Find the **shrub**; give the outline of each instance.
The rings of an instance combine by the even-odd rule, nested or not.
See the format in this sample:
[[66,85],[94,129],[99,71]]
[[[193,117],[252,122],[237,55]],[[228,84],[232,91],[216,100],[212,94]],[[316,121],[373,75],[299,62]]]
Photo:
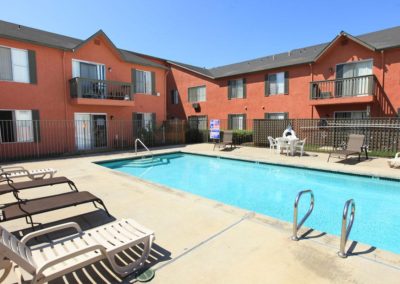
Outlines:
[[253,140],[253,131],[249,130],[234,130],[233,133],[233,143],[237,145],[239,145],[243,143],[252,142]]

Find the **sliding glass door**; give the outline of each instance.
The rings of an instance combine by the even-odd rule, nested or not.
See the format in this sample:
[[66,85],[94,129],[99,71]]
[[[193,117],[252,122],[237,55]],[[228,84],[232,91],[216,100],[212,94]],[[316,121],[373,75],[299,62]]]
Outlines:
[[107,147],[107,129],[106,114],[76,113],[75,114],[75,145],[78,150],[88,150],[96,148]]
[[367,95],[371,93],[371,87],[373,82],[373,78],[367,75],[372,75],[373,60],[365,60],[363,61],[355,62],[337,65],[336,72],[337,81],[336,86],[336,96],[342,97],[351,96],[356,96]]

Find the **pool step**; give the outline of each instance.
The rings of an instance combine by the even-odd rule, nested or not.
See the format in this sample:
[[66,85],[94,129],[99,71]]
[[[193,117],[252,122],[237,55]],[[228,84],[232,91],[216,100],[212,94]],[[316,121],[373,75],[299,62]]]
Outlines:
[[132,167],[145,168],[160,165],[168,163],[168,161],[167,160],[163,161],[165,160],[158,158],[141,158],[143,159],[138,159],[131,161],[128,165]]

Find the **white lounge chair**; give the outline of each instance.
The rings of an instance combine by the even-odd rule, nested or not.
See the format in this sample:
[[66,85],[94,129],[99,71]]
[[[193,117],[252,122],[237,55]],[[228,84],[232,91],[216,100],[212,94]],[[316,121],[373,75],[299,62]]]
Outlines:
[[391,159],[387,159],[389,160],[387,161],[389,166],[392,167],[400,167],[400,152],[399,152],[397,153],[396,153],[395,157]]
[[268,138],[270,150],[271,151],[275,149],[277,149],[277,143],[276,138],[275,140],[272,136],[268,136]]
[[39,169],[33,170],[29,170],[21,166],[0,166],[0,175],[3,174],[7,174],[10,179],[26,177],[30,178],[32,180],[45,178],[46,176],[53,177],[57,170],[50,168]]
[[[6,274],[10,271],[11,263],[15,266],[15,270],[19,281],[25,280],[27,276],[31,278],[31,283],[44,283],[106,258],[116,273],[123,277],[137,270],[142,267],[149,255],[154,238],[154,233],[130,219],[124,219],[89,230],[83,232],[77,223],[71,222],[40,230],[29,233],[20,240],[0,226],[0,259]],[[26,243],[33,238],[53,232],[63,230],[68,228],[76,229],[76,233],[61,238],[48,243],[40,244],[31,249]],[[144,245],[140,249],[141,253],[139,257],[135,260],[128,256],[128,250],[140,244]],[[123,259],[116,255],[125,250]],[[2,275],[0,282],[8,275]],[[127,265],[126,261],[130,258],[131,262]],[[117,264],[116,257],[118,262],[125,265]],[[23,268],[22,272],[19,268]]]
[[307,138],[304,139],[299,141],[298,140],[295,144],[295,148],[297,152],[298,149],[300,152],[300,156],[303,156],[304,152],[304,148],[306,141]]

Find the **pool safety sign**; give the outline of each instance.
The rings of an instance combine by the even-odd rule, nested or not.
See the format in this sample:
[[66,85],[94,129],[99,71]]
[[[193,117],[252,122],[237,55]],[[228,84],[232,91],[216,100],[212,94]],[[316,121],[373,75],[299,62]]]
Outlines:
[[210,139],[220,139],[220,120],[218,119],[211,119],[210,122]]

